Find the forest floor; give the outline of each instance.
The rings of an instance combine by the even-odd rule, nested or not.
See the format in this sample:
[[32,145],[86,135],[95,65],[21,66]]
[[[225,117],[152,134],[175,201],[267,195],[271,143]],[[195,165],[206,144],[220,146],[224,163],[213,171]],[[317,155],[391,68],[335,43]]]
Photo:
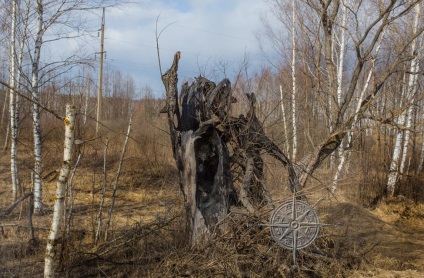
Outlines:
[[[147,277],[169,276],[264,277],[424,277],[424,204],[415,202],[402,197],[382,201],[372,209],[367,209],[343,196],[342,191],[337,201],[333,199],[326,201],[318,211],[322,222],[335,225],[322,229],[317,244],[329,256],[322,256],[305,249],[298,256],[300,269],[296,274],[290,273],[291,253],[280,249],[270,238],[268,229],[259,229],[255,222],[268,221],[271,209],[265,210],[256,216],[230,214],[231,232],[202,248],[193,250],[188,247],[184,227],[183,202],[178,183],[176,171],[171,163],[159,163],[143,162],[130,156],[126,161],[117,192],[117,201],[113,212],[108,241],[101,239],[98,244],[94,244],[94,236],[97,226],[101,189],[102,171],[100,162],[97,169],[81,163],[74,182],[74,206],[70,237],[64,234],[59,241],[61,248],[60,276],[79,277]],[[8,215],[0,217],[0,277],[42,277],[46,242],[51,220],[56,180],[46,181],[43,194],[44,215],[33,215],[36,243],[30,241],[28,221],[28,199],[21,203]],[[9,177],[9,159],[3,155],[0,159],[0,216],[12,204]],[[110,202],[110,192],[113,185],[117,160],[108,173],[108,191],[104,209],[103,222]],[[28,192],[30,181],[28,177],[21,181]],[[46,173],[54,168],[56,162],[45,168]],[[274,190],[273,196],[279,192]]]
[[355,239],[350,247],[352,252],[364,246],[370,246],[364,249],[369,252],[366,256],[365,270],[359,270],[352,272],[351,277],[424,277],[424,205],[401,198],[381,202],[375,209],[371,210],[363,208],[356,204],[348,203],[343,203],[335,204],[331,212],[328,216],[328,219],[334,219],[342,227],[346,230],[346,234]]

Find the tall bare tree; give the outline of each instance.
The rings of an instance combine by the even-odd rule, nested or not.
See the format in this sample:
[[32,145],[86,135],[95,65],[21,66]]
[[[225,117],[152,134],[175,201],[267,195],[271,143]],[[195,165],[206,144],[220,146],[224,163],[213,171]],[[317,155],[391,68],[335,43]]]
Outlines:
[[[13,201],[16,201],[20,190],[17,167],[16,159],[17,151],[17,121],[16,117],[17,113],[16,100],[16,95],[13,90],[9,90],[9,99],[10,101],[9,106],[10,116],[9,114],[11,132],[12,134],[11,159],[11,171],[12,183]],[[16,35],[16,31],[17,9],[18,9],[16,0],[12,1],[11,29],[10,52],[10,64],[9,85],[13,88],[15,87],[16,73],[16,68],[15,64],[16,60],[16,41],[15,43]]]
[[420,37],[417,35],[420,16],[422,20],[421,9],[421,4],[417,4],[414,9],[415,13],[412,34],[414,38],[411,44],[411,52],[414,56],[410,63],[410,68],[408,82],[405,89],[405,99],[408,107],[400,116],[398,120],[398,124],[406,129],[398,129],[396,139],[395,146],[393,153],[387,185],[387,191],[392,197],[395,193],[395,186],[399,176],[403,174],[408,150],[410,135],[410,129],[412,125],[413,111],[413,104],[415,99],[415,95],[417,91],[417,78],[418,74],[421,49],[417,49],[418,41]]
[[75,115],[76,111],[75,107],[71,105],[67,105],[66,110],[66,117],[64,118],[65,130],[65,134],[63,158],[63,164],[61,168],[59,177],[57,182],[55,198],[53,217],[50,232],[48,238],[45,257],[44,277],[55,277],[55,270],[56,250],[57,240],[64,214],[64,208],[66,192],[66,187],[68,178],[71,168],[72,153],[75,133]]
[[[417,29],[415,33],[399,41],[394,37],[387,38],[381,43],[392,52],[388,56],[386,52],[375,53],[376,48],[386,28],[391,28],[402,23],[422,1],[369,1],[365,2],[332,0],[319,1],[298,2],[298,10],[304,15],[299,23],[299,28],[303,32],[296,37],[307,45],[305,58],[302,62],[306,62],[304,74],[313,81],[314,97],[318,99],[321,106],[318,111],[322,111],[314,122],[320,123],[321,119],[328,123],[329,134],[321,133],[321,138],[315,138],[311,141],[313,148],[298,164],[300,186],[304,186],[309,178],[328,156],[332,154],[341,144],[355,120],[359,122],[366,118],[370,118],[369,114],[374,112],[373,103],[377,100],[379,95],[385,93],[384,88],[403,67],[412,60],[415,55],[408,55],[411,43],[423,32],[422,23]],[[284,21],[285,8],[292,2],[288,0],[274,0],[270,1],[272,12],[282,24],[281,26],[268,25],[271,29],[269,38],[275,49],[281,51],[281,58],[285,55],[289,46],[284,44],[284,35],[289,33],[291,25]],[[338,94],[338,72],[343,69],[337,67],[335,60],[335,34],[337,27],[344,28],[349,37],[350,44],[348,48],[337,51],[342,54],[344,50],[350,65],[350,69],[344,73],[343,82],[345,90],[342,94]],[[373,61],[379,61],[379,66],[384,64],[384,68],[376,68],[374,78],[369,85],[357,110],[355,100],[361,92],[362,82],[368,74],[367,69],[372,66]],[[343,27],[343,11],[347,12],[347,18],[352,19]],[[272,28],[286,28],[287,33],[276,31]]]
[[[49,81],[48,75],[56,77],[67,70],[78,64],[90,63],[90,59],[81,54],[73,54],[67,59],[50,63],[41,66],[41,49],[43,45],[63,39],[75,39],[81,36],[79,31],[80,27],[84,20],[82,13],[95,10],[107,6],[112,6],[125,3],[127,1],[105,0],[97,0],[93,1],[85,0],[67,0],[43,2],[43,0],[37,0],[36,5],[37,14],[36,25],[36,31],[31,58],[31,87],[30,89],[33,100],[33,125],[34,147],[34,157],[35,161],[34,168],[35,175],[34,182],[34,213],[42,213],[42,144],[41,135],[40,108],[38,104],[40,98],[41,76],[45,77],[43,82]],[[43,38],[48,31],[55,29],[59,25],[64,27],[66,34],[43,42]]]
[[39,71],[41,51],[43,35],[45,31],[43,28],[43,20],[44,6],[42,0],[37,0],[37,23],[36,36],[33,56],[32,61],[32,69],[31,94],[34,101],[32,107],[33,109],[32,113],[33,123],[34,161],[35,159],[34,168],[34,213],[39,215],[42,211],[42,142],[41,133],[40,112],[40,108],[38,104],[39,100]]
[[295,27],[297,23],[296,10],[296,0],[292,0],[292,28],[291,32],[292,42],[292,60],[291,64],[292,74],[292,123],[293,132],[292,137],[293,142],[292,149],[292,160],[296,162],[296,156],[298,151],[297,148],[298,143],[297,136],[297,128],[296,117],[297,119],[296,110],[296,96],[297,92],[296,79],[296,62],[297,58],[296,39],[296,29]]

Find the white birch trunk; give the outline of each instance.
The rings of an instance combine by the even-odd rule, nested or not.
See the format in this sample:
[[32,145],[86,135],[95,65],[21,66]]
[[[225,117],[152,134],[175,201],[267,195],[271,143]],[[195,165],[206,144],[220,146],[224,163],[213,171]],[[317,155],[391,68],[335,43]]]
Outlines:
[[[354,119],[350,130],[347,135],[348,139],[347,145],[347,149],[342,152],[339,163],[333,181],[331,190],[334,194],[337,188],[338,179],[340,178],[345,163],[347,163],[346,168],[348,168],[349,159],[351,154],[351,150],[350,149],[353,143],[353,131],[356,126],[358,122],[358,114],[360,110],[362,102],[371,80],[374,70],[374,60],[371,61],[372,64],[365,83],[362,89],[356,106]],[[381,38],[376,47],[375,54],[374,56],[377,56],[381,46],[385,33],[383,30]]]
[[293,143],[292,148],[293,146],[292,155],[292,161],[296,161],[297,148],[297,144],[296,111],[296,74],[295,70],[296,66],[296,50],[295,33],[296,13],[296,9],[295,0],[292,0],[292,15],[293,19],[292,26],[292,114],[293,136]]
[[405,129],[402,151],[402,155],[400,164],[399,169],[399,173],[401,174],[400,178],[402,178],[402,174],[404,173],[406,158],[408,153],[410,134],[410,129],[412,125],[412,121],[414,110],[413,112],[414,108],[412,104],[407,110],[406,114],[405,125],[406,131]]
[[[9,118],[10,122],[11,142],[11,169],[12,191],[13,198],[14,202],[17,199],[20,192],[20,187],[18,177],[17,165],[16,161],[17,153],[17,125],[18,123],[16,117],[17,116],[16,109],[16,95],[13,90],[9,90],[9,111],[10,113]],[[10,55],[10,68],[9,83],[11,88],[15,88],[16,72],[16,67],[15,63],[16,59],[16,49],[15,45],[16,29],[17,5],[16,0],[12,0],[12,15],[11,32]]]
[[[387,184],[387,191],[388,195],[392,196],[394,195],[395,187],[398,177],[398,167],[399,159],[401,151],[403,136],[403,132],[402,130],[398,130],[397,132],[395,145],[390,166],[389,172],[389,176]],[[405,121],[405,116],[403,112],[402,114],[399,118],[399,119],[398,123],[402,125]]]
[[[328,117],[328,123],[330,134],[334,133],[333,132],[333,104],[333,99],[332,82],[337,82],[337,80],[333,80],[330,76],[330,74],[328,74],[329,80],[329,87],[328,102],[328,112],[329,110]],[[331,33],[331,42],[332,40],[331,47],[331,60],[334,64],[334,50],[335,32]],[[333,169],[335,164],[336,157],[335,152],[332,152],[329,157],[330,169]]]
[[282,111],[283,123],[284,128],[285,142],[286,152],[288,156],[290,155],[289,148],[289,141],[288,134],[287,123],[286,119],[284,102],[283,95],[282,85],[279,86],[280,92],[281,110]]
[[56,258],[56,246],[62,219],[64,214],[65,197],[66,191],[66,186],[71,166],[72,151],[74,139],[75,115],[76,108],[73,106],[68,104],[66,107],[66,118],[64,119],[65,127],[65,136],[64,145],[63,162],[59,178],[57,182],[53,216],[51,228],[48,238],[47,243],[45,260],[44,277],[55,277],[54,263]]
[[[404,168],[408,147],[410,134],[408,129],[412,123],[412,118],[413,110],[412,105],[402,113],[399,120],[399,124],[404,126],[407,128],[404,135],[403,130],[398,130],[396,138],[395,148],[394,148],[387,185],[387,192],[389,196],[393,196],[395,192],[395,185],[399,178],[399,173],[402,174]],[[417,74],[409,74],[408,86],[406,89],[406,102],[412,104],[414,101],[414,96],[416,88]],[[415,7],[415,16],[413,30],[413,34],[417,33],[419,18],[421,9],[421,5],[417,4]],[[411,60],[410,71],[415,73],[419,68],[419,56],[418,54]],[[417,49],[417,37],[412,41],[411,48],[411,53],[415,53]],[[403,154],[399,165],[400,156],[403,151]]]
[[[358,113],[361,107],[361,104],[363,100],[366,91],[369,85],[374,69],[373,65],[368,74],[366,82],[361,92],[358,100],[354,118],[351,128],[347,135],[348,139],[347,146],[348,150],[342,152],[338,166],[334,177],[331,190],[334,194],[335,190],[336,192],[338,180],[341,175],[345,162],[349,159],[351,151],[350,149],[353,143],[353,131],[358,121]],[[377,53],[379,48],[380,45],[377,48]]]
[[42,145],[41,139],[40,116],[38,101],[39,101],[39,70],[40,54],[42,43],[43,31],[42,27],[43,21],[43,5],[42,0],[37,0],[37,12],[38,16],[37,21],[37,32],[35,44],[35,48],[32,63],[32,79],[31,88],[32,98],[35,102],[33,104],[33,125],[34,147],[34,157],[35,161],[34,166],[34,214],[42,214]]
[[[337,73],[337,99],[338,107],[342,106],[341,105],[342,95],[343,70],[344,64],[344,59],[346,43],[345,28],[347,20],[347,18],[346,3],[342,3],[342,24],[340,32],[341,39],[340,42],[340,53],[338,66]],[[343,147],[343,142],[339,147],[338,152],[340,158],[341,156],[344,148]]]
[[[411,62],[411,66],[410,70],[412,74],[409,75],[407,94],[410,103],[413,104],[415,100],[415,96],[417,89],[418,74],[414,74],[419,72],[420,68],[421,49],[417,49],[417,38],[412,42],[411,51],[413,53],[417,52],[417,53]],[[410,105],[407,111],[407,115],[405,125],[406,131],[405,129],[404,140],[402,155],[399,171],[401,175],[404,173],[406,159],[408,152],[409,143],[410,135],[410,130],[412,126],[412,122],[414,113],[414,106],[415,105]],[[418,27],[418,19],[421,12],[421,5],[417,4],[415,7],[415,11],[416,13],[413,30],[416,34]]]
[[[11,144],[11,173],[13,197],[15,200],[20,191],[19,172],[17,160],[18,150],[18,141],[19,119],[19,95],[10,90],[10,122]],[[12,10],[12,28],[11,51],[11,87],[14,88],[20,89],[20,78],[22,74],[22,66],[24,46],[26,38],[28,21],[30,8],[30,0],[27,1],[25,16],[23,23],[23,33],[21,37],[18,57],[17,62],[17,68],[15,64],[16,53],[15,48],[16,27],[17,7],[16,0],[14,0]]]

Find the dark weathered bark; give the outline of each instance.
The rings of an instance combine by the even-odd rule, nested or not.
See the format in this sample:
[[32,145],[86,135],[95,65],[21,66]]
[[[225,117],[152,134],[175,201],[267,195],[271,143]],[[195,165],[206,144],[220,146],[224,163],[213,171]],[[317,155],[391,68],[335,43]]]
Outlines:
[[[253,94],[246,94],[250,104],[250,108],[247,114],[247,118],[240,114],[239,118],[232,118],[228,127],[231,133],[235,152],[237,155],[234,156],[234,162],[239,164],[245,170],[251,161],[253,161],[254,171],[245,171],[245,175],[256,174],[249,179],[255,179],[261,181],[263,177],[263,161],[260,156],[261,151],[264,151],[279,161],[288,168],[289,174],[289,184],[292,191],[298,191],[301,189],[298,185],[298,180],[296,172],[289,158],[282,152],[280,148],[265,135],[263,128],[256,115],[255,109],[256,101],[255,95]],[[264,187],[263,184],[259,184],[258,187]],[[245,176],[244,180],[247,181],[249,178]],[[266,195],[262,197],[268,198]]]
[[215,87],[215,84],[203,78],[199,78],[189,87],[187,83],[182,86],[181,99],[182,112],[180,116],[178,104],[177,73],[180,55],[178,51],[174,57],[173,65],[162,77],[167,93],[166,106],[162,111],[167,113],[174,156],[180,175],[180,183],[184,198],[188,230],[191,236],[191,242],[195,244],[212,234],[215,227],[226,217],[230,205],[234,203],[234,191],[229,163],[229,156],[227,146],[222,140],[220,131],[216,129],[205,108],[206,102],[206,93]]
[[[166,92],[166,107],[161,111],[167,114],[174,156],[180,176],[180,183],[184,198],[188,230],[190,234],[192,244],[200,243],[213,234],[225,218],[231,205],[242,204],[251,214],[260,207],[272,201],[264,183],[264,163],[260,155],[263,150],[280,161],[289,168],[291,188],[296,191],[297,178],[294,170],[288,158],[266,135],[255,113],[255,106],[256,100],[254,94],[247,94],[250,104],[250,109],[246,118],[243,114],[237,118],[231,117],[231,104],[236,100],[232,96],[231,82],[226,78],[217,85],[203,77],[198,77],[190,86],[186,83],[182,85],[180,101],[181,115],[179,108],[177,84],[178,80],[177,70],[181,52],[177,52],[174,57],[173,65],[162,77]],[[240,186],[238,196],[233,184],[233,177],[231,170],[235,164],[242,170],[243,180]],[[229,148],[231,147],[231,158]]]

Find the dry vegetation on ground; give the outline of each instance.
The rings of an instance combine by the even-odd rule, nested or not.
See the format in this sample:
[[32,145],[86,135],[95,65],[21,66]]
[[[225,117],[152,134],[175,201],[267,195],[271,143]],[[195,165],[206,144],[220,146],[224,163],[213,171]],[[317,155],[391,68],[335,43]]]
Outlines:
[[[311,202],[324,198],[318,208],[321,221],[335,225],[322,229],[313,247],[300,250],[298,257],[299,270],[291,271],[292,253],[281,248],[272,240],[268,229],[257,225],[268,222],[272,208],[266,207],[253,216],[236,209],[230,213],[226,232],[204,246],[194,249],[188,248],[183,211],[183,202],[179,187],[177,174],[172,156],[164,123],[160,121],[142,121],[139,115],[135,120],[135,127],[126,157],[117,193],[117,201],[112,217],[109,240],[94,244],[103,178],[103,158],[104,146],[99,138],[81,146],[82,160],[74,179],[74,207],[69,236],[65,232],[60,239],[59,249],[60,259],[58,267],[60,277],[408,277],[424,277],[424,209],[423,200],[416,197],[414,201],[408,196],[388,200],[379,198],[382,178],[363,169],[372,163],[355,164],[349,176],[344,179],[336,195],[328,194],[326,182],[332,177],[331,172],[324,167],[310,183],[308,193]],[[45,207],[43,216],[33,216],[36,241],[30,241],[28,222],[29,203],[26,199],[8,215],[0,218],[0,277],[41,277],[43,272],[44,252],[52,214],[53,199],[56,182],[54,176],[45,179],[43,197]],[[107,135],[110,141],[107,159],[107,175],[108,185],[104,213],[109,203],[124,136],[110,131]],[[291,196],[285,187],[285,173],[271,158],[267,158],[267,181],[270,191],[277,203]],[[46,137],[45,146],[44,170],[46,174],[60,166],[62,138],[60,125]],[[9,157],[5,154],[0,157],[0,215],[11,205],[11,191],[9,183]],[[30,190],[31,149],[29,139],[20,145],[21,180],[25,191]],[[94,138],[89,129],[79,129],[77,136],[85,139]],[[415,179],[415,188],[422,187],[422,179]]]

